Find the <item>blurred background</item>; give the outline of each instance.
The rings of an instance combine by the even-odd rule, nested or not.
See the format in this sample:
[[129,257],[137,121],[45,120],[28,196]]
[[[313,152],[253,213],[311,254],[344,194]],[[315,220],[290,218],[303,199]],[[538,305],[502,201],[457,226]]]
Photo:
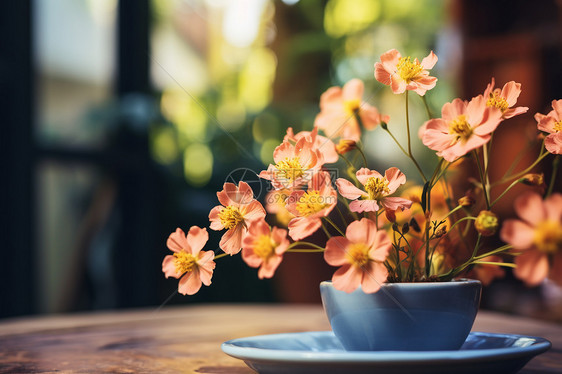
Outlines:
[[[47,313],[209,302],[319,302],[318,282],[330,278],[334,269],[324,265],[320,255],[286,256],[274,280],[258,281],[255,269],[248,268],[238,256],[219,260],[212,284],[191,298],[175,294],[177,280],[165,279],[160,269],[168,235],[178,227],[208,226],[208,211],[217,204],[216,193],[225,181],[247,180],[262,199],[268,186],[254,176],[272,161],[272,150],[281,142],[287,128],[311,130],[321,93],[354,77],[366,81],[366,100],[393,118],[403,118],[404,100],[373,79],[373,64],[391,47],[421,59],[433,49],[440,59],[432,72],[440,81],[427,97],[433,113],[438,113],[443,103],[457,97],[468,99],[483,92],[493,75],[498,87],[511,80],[523,83],[518,105],[529,106],[529,114],[512,119],[494,140],[501,172],[503,159],[512,158],[525,147],[525,134],[537,130],[531,114],[550,111],[550,100],[562,98],[562,1],[412,0],[25,0],[0,3],[0,84],[2,181],[0,185],[1,223],[0,317]],[[508,275],[484,290],[483,307],[562,321],[562,291],[548,282],[536,288],[527,288]],[[413,176],[409,163],[384,133],[375,130],[366,135],[365,149],[374,169],[396,166]],[[421,100],[411,100],[411,122],[421,124],[426,118]],[[434,154],[420,146],[413,151],[430,162]],[[221,233],[211,232],[210,248],[216,248]],[[509,204],[499,208],[509,216]],[[552,171],[545,166],[545,178]]]

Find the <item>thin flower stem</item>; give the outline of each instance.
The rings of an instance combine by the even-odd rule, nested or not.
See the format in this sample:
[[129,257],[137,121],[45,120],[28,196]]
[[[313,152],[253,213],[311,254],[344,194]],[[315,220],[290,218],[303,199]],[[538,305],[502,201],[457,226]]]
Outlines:
[[[510,178],[509,176],[513,170],[519,163],[524,156],[529,152],[534,145],[534,143],[532,142],[527,142],[526,148],[517,154],[517,155],[512,162],[510,166],[501,179],[501,181],[505,180],[509,180]],[[544,142],[543,140],[539,154],[540,156],[543,152],[544,150]],[[496,182],[497,185],[501,182]]]
[[325,249],[324,248],[320,249],[307,249],[295,248],[291,248],[293,249],[289,249],[285,252],[296,253],[321,253],[325,251]]
[[363,160],[364,166],[366,169],[368,166],[368,165],[366,157],[364,153],[361,148],[362,147],[356,147],[356,149],[360,154]]
[[520,178],[511,183],[495,200],[491,203],[490,208],[494,206],[508,191],[516,185],[522,182],[522,178]]
[[397,145],[399,148],[404,154],[406,156],[412,161],[420,174],[424,183],[428,181],[424,174],[421,168],[417,162],[402,146],[395,137],[390,131],[387,126],[383,127],[383,128],[391,137]]
[[490,191],[490,187],[488,171],[489,158],[488,155],[488,149],[486,145],[482,147],[483,151],[483,171],[484,179],[482,182],[486,191],[487,197],[488,195],[490,199],[491,198]]
[[409,116],[409,109],[408,90],[405,91],[406,119],[407,132],[408,146],[408,155],[409,157],[413,162],[420,173],[424,182],[424,184],[427,180],[420,166],[417,161],[414,157],[412,152],[411,143],[410,125]]
[[345,236],[345,235],[341,229],[327,216],[323,218],[329,223],[343,236]]
[[288,250],[292,249],[296,246],[309,246],[315,248],[315,249],[324,250],[324,248],[315,244],[310,242],[301,241],[297,241],[295,242],[290,244],[288,248]]
[[556,178],[558,170],[558,165],[560,160],[560,156],[558,154],[554,159],[552,163],[552,167],[553,169],[548,189],[545,197],[547,197],[551,195],[553,191]]
[[332,236],[327,229],[324,223],[324,222],[321,221],[321,226],[324,232],[328,238],[331,238]]
[[526,174],[530,172],[535,166],[547,156],[550,154],[548,151],[541,150],[541,153],[540,153],[538,158],[528,167],[524,170],[514,175],[506,176],[492,184],[492,187],[496,185],[502,184],[507,182],[511,180],[517,179]]
[[355,220],[359,220],[359,217],[357,213],[350,210],[349,205],[349,201],[348,203],[347,199],[342,196],[338,194],[338,199],[344,203],[349,211],[352,215]]
[[219,258],[225,257],[230,255],[226,253],[222,253],[217,255],[212,259],[214,260],[221,259]]
[[473,261],[472,264],[481,264],[494,265],[506,267],[516,268],[516,265],[512,263],[495,262],[483,261]]
[[[476,161],[480,178],[482,185],[485,186],[485,176],[484,176],[482,167],[478,153],[474,149],[473,154],[473,155]],[[487,210],[491,209],[490,208],[490,203],[488,195],[487,189],[484,187],[483,192],[485,199]]]
[[474,257],[473,260],[480,260],[486,257],[506,251],[513,248],[511,245],[504,245],[504,246],[497,248],[493,250],[480,255]]
[[425,107],[428,118],[428,119],[432,119],[434,117],[432,117],[430,109],[426,99],[426,95],[422,96],[421,97]]

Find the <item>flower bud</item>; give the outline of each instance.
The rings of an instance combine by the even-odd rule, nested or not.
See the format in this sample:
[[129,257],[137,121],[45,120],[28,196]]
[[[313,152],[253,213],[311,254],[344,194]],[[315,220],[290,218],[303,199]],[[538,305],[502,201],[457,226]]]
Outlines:
[[356,148],[356,142],[352,140],[346,139],[341,139],[337,145],[336,146],[336,152],[341,155],[342,155]]
[[446,226],[442,226],[435,232],[434,236],[435,238],[439,238],[446,234],[447,232],[447,228]]
[[461,206],[465,207],[469,207],[475,204],[475,200],[472,196],[466,195],[464,196],[458,200],[458,204]]
[[421,229],[416,219],[414,218],[412,218],[409,223],[409,226],[413,228],[413,230],[419,233],[420,231],[421,233]]
[[476,230],[483,236],[491,236],[495,234],[499,226],[499,220],[496,214],[490,211],[484,210],[479,213],[474,223]]
[[532,174],[527,174],[522,177],[521,180],[522,183],[527,185],[534,186],[543,187],[544,185],[544,178],[543,174],[538,174],[530,173]]
[[405,234],[409,232],[409,225],[410,224],[406,223],[402,226],[402,233]]

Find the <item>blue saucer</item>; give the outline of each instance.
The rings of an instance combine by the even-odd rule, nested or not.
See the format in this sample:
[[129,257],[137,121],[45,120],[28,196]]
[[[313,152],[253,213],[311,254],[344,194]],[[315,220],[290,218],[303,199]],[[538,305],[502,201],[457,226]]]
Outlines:
[[426,373],[430,374],[447,373],[463,374],[482,373],[498,374],[503,373],[516,373],[533,357],[551,348],[551,342],[543,338],[518,335],[472,332],[460,350],[450,351],[426,351],[422,352],[388,351],[363,352],[345,351],[331,331],[266,335],[236,339],[225,342],[221,347],[226,354],[244,360],[247,365],[261,374],[346,374],[355,373],[400,374],[413,373],[417,374]]

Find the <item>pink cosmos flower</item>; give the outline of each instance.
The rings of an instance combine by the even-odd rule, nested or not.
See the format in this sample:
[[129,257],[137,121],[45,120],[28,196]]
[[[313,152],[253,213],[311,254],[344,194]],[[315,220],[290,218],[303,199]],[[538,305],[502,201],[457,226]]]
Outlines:
[[553,100],[552,103],[553,110],[546,115],[538,113],[534,115],[538,123],[538,129],[548,133],[545,140],[545,147],[550,153],[557,154],[562,154],[562,100]]
[[299,240],[312,234],[321,227],[322,223],[321,218],[328,216],[337,203],[337,194],[332,186],[329,172],[321,171],[314,175],[308,185],[307,191],[299,190],[292,192],[287,201],[287,210],[296,216],[288,223],[289,235],[295,240]]
[[248,222],[255,219],[263,218],[266,214],[264,209],[260,202],[255,199],[251,188],[246,182],[240,182],[238,187],[232,183],[224,183],[223,190],[217,193],[218,200],[222,205],[216,206],[211,210],[209,216],[211,229],[216,230],[228,229],[219,242],[220,248],[225,252],[231,255],[238,253],[241,249],[242,241],[247,232]]
[[287,238],[287,230],[281,229],[274,226],[271,230],[264,218],[252,222],[249,227],[249,232],[243,241],[242,258],[250,267],[259,268],[258,275],[259,279],[267,278],[271,278],[282,260],[283,253],[288,249],[289,241]]
[[289,127],[285,136],[283,140],[285,142],[290,141],[295,143],[299,140],[304,137],[313,144],[312,149],[319,151],[323,158],[324,163],[334,163],[338,161],[339,157],[336,151],[335,145],[329,138],[319,135],[318,134],[318,128],[314,127],[313,131],[302,131],[296,134],[293,133],[292,127]]
[[266,194],[265,201],[265,208],[267,213],[274,214],[276,218],[277,224],[287,227],[288,223],[295,216],[287,210],[286,206],[286,202],[291,192],[291,191],[285,189],[281,190],[277,190],[273,189]]
[[532,286],[538,285],[548,276],[562,286],[562,194],[554,193],[543,201],[540,195],[534,192],[527,192],[516,199],[514,203],[515,210],[520,219],[511,219],[505,221],[500,233],[501,239],[523,253],[515,258],[516,267],[515,272],[516,276]]
[[381,62],[375,63],[375,78],[380,82],[391,87],[393,93],[400,94],[408,90],[413,90],[422,97],[426,92],[436,86],[437,78],[430,76],[428,70],[434,67],[438,59],[432,50],[421,62],[416,58],[412,62],[411,57],[402,57],[400,53],[395,48],[386,52],[381,55]]
[[336,182],[339,193],[346,198],[353,200],[349,206],[350,210],[358,213],[374,211],[378,211],[381,205],[388,211],[393,212],[399,209],[402,210],[410,208],[412,201],[398,197],[388,197],[396,191],[398,187],[406,182],[406,177],[397,167],[393,167],[386,170],[384,178],[380,173],[366,168],[362,168],[356,172],[356,176],[360,183],[364,186],[365,191],[358,188],[348,180],[339,177]]
[[361,130],[355,115],[358,115],[364,127],[369,130],[373,129],[383,121],[388,122],[390,117],[381,115],[376,108],[362,101],[364,90],[364,83],[358,79],[352,79],[343,86],[343,89],[339,87],[331,87],[321,95],[320,102],[320,113],[315,117],[314,125],[323,131],[330,138],[341,137],[347,139],[358,141],[361,136]]
[[179,228],[168,237],[167,246],[175,254],[165,256],[162,265],[162,270],[167,278],[172,277],[177,279],[181,277],[178,287],[178,292],[184,295],[192,295],[199,291],[203,283],[208,287],[211,283],[212,272],[215,267],[214,251],[201,251],[208,240],[208,233],[205,228],[200,228],[196,226],[192,226],[187,235]]
[[502,120],[502,113],[500,109],[486,106],[486,99],[480,95],[467,102],[457,98],[450,103],[446,103],[442,108],[442,118],[432,119],[426,122],[419,130],[419,134],[422,139],[423,144],[436,151],[438,156],[442,157],[447,161],[452,162],[470,151],[479,147],[488,142],[492,133]]
[[491,82],[487,87],[484,93],[484,97],[486,100],[486,106],[493,107],[500,109],[502,113],[502,118],[507,119],[526,112],[528,111],[528,107],[520,107],[512,108],[516,103],[521,91],[521,84],[511,81],[505,84],[502,89],[498,88],[494,89],[495,79],[492,78]]
[[262,171],[259,175],[260,178],[270,180],[275,189],[295,189],[306,183],[313,176],[311,175],[321,168],[323,164],[323,158],[320,152],[316,149],[311,139],[305,136],[299,139],[296,144],[292,144],[288,141],[285,141],[274,150],[273,157],[276,165],[270,164],[267,170]]
[[324,255],[325,261],[331,266],[341,266],[333,275],[332,280],[334,287],[339,290],[350,293],[360,286],[365,293],[373,293],[378,291],[387,278],[388,272],[384,263],[389,254],[392,243],[386,232],[382,230],[378,231],[375,222],[363,217],[360,221],[353,221],[347,228],[345,237],[332,237],[327,241]]

